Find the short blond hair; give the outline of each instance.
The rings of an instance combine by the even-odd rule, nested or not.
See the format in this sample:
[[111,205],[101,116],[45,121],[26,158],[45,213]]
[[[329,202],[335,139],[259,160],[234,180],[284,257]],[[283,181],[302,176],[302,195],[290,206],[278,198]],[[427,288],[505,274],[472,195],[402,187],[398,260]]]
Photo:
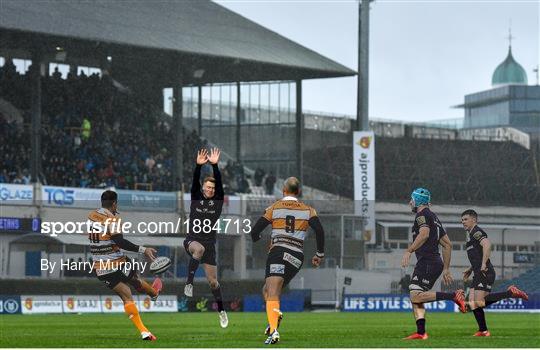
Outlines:
[[203,181],[203,186],[206,182],[210,182],[215,184],[216,182],[215,178],[211,176],[206,176],[208,177],[205,177]]

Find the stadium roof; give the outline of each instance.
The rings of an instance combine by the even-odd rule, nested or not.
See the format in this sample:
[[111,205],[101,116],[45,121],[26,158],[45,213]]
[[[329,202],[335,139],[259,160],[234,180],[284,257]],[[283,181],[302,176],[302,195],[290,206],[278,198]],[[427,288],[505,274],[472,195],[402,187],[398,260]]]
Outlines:
[[[201,82],[276,80],[288,80],[351,76],[356,72],[212,2],[204,0],[192,1],[176,1],[158,0],[150,1],[130,0],[116,1],[102,0],[82,1],[60,0],[0,0],[0,47],[32,50],[38,44],[53,56],[56,46],[64,48],[68,58],[73,55],[86,56],[90,55],[113,56],[113,63],[121,67],[144,64],[144,68],[151,65],[159,72],[174,66],[167,74],[181,69],[185,83],[195,82],[194,71],[205,70]],[[158,74],[157,79],[165,78],[165,74]]]

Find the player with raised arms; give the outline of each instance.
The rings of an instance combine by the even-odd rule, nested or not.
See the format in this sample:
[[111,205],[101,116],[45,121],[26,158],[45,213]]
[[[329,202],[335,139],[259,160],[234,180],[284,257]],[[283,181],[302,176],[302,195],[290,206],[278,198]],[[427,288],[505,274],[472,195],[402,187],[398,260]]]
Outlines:
[[463,272],[463,280],[466,281],[470,279],[471,274],[473,275],[472,284],[469,294],[468,308],[473,312],[479,328],[473,336],[480,337],[487,337],[492,336],[488,330],[485,318],[484,307],[507,298],[520,298],[528,301],[528,295],[513,285],[509,286],[506,292],[491,293],[492,288],[496,275],[494,268],[490,260],[491,245],[486,232],[477,225],[478,215],[473,209],[467,209],[461,215],[461,221],[463,226],[467,233],[467,237],[466,250],[471,267]]
[[[463,290],[457,290],[452,293],[430,291],[442,273],[443,283],[450,284],[453,280],[449,270],[452,247],[451,243],[437,215],[430,210],[431,194],[426,188],[417,188],[412,192],[410,203],[412,212],[416,214],[414,223],[412,227],[413,241],[402,257],[402,267],[407,268],[412,253],[416,254],[417,262],[411,278],[411,284],[409,285],[410,295],[417,327],[417,332],[403,339],[411,340],[415,339],[424,340],[428,338],[425,328],[425,312],[424,303],[440,300],[453,300],[459,307],[461,311],[465,311],[465,298]],[[442,261],[439,252],[439,245],[442,245]]]
[[268,323],[265,333],[267,337],[265,344],[276,344],[280,339],[278,328],[283,316],[280,310],[280,295],[282,290],[298,272],[303,265],[304,255],[303,250],[305,237],[309,226],[315,231],[317,250],[311,261],[314,267],[319,267],[324,257],[324,231],[316,212],[313,208],[301,202],[296,198],[301,194],[300,181],[294,177],[290,177],[284,182],[282,199],[277,201],[265,210],[264,215],[258,219],[251,232],[253,243],[261,239],[261,233],[267,225],[271,224],[272,228],[271,239],[271,244],[266,264],[265,279],[265,284],[263,288],[263,295],[266,302],[266,308]]
[[102,281],[122,299],[124,306],[124,310],[140,333],[143,340],[154,340],[158,339],[145,327],[142,321],[132,295],[130,286],[135,288],[139,292],[147,294],[155,302],[162,288],[162,281],[157,277],[151,285],[139,277],[130,260],[122,250],[143,254],[152,262],[155,258],[156,250],[152,248],[136,245],[124,238],[120,228],[120,218],[117,211],[118,207],[118,197],[116,192],[108,190],[101,194],[101,208],[91,211],[88,217],[92,227],[88,234],[90,242],[90,250],[94,263],[94,268],[98,279]]
[[[218,164],[221,151],[217,148],[212,148],[209,155],[205,148],[198,151],[191,189],[191,199],[189,219],[189,231],[183,243],[186,251],[190,256],[187,280],[184,289],[184,294],[189,297],[193,297],[193,281],[195,273],[201,262],[218,308],[220,326],[225,329],[228,325],[228,317],[223,305],[222,293],[217,277],[216,244],[218,220],[221,214],[224,198],[224,193],[220,170]],[[202,182],[202,189],[200,179],[202,166],[208,162],[212,165],[213,177],[206,177]]]

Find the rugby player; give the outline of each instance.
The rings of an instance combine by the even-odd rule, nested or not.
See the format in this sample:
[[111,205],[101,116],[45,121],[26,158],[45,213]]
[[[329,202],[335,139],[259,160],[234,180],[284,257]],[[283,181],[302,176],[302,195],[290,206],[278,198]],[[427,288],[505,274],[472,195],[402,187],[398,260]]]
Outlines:
[[[417,188],[412,192],[410,203],[412,212],[416,214],[412,229],[413,233],[413,241],[402,257],[402,267],[406,268],[409,264],[409,260],[412,253],[416,254],[417,262],[409,284],[410,296],[413,307],[413,313],[416,321],[417,332],[403,339],[411,340],[415,339],[424,340],[428,338],[425,328],[425,312],[424,303],[439,300],[452,300],[459,306],[460,310],[465,311],[465,299],[463,290],[457,290],[452,293],[430,291],[441,274],[443,283],[448,284],[453,280],[449,270],[452,246],[450,241],[437,215],[430,210],[429,206],[431,199],[431,194],[427,189]],[[438,245],[442,245],[442,261],[439,252]]]
[[88,216],[89,221],[93,225],[89,232],[90,249],[94,263],[94,268],[98,279],[102,281],[120,297],[124,304],[124,310],[139,331],[143,340],[148,340],[152,341],[157,339],[145,326],[142,321],[132,295],[130,286],[135,288],[139,292],[147,294],[155,302],[162,288],[162,281],[157,277],[151,285],[138,276],[137,272],[133,267],[132,261],[121,251],[126,250],[143,254],[151,261],[155,260],[156,249],[136,245],[124,238],[119,228],[120,221],[117,210],[118,206],[118,197],[116,192],[108,190],[101,194],[101,208],[92,211]]
[[[184,289],[184,294],[189,297],[193,297],[193,281],[195,273],[201,262],[218,308],[220,326],[225,329],[228,325],[228,317],[224,309],[221,289],[217,277],[216,248],[216,238],[218,221],[222,211],[224,193],[220,170],[218,164],[221,151],[217,148],[212,148],[210,154],[204,149],[198,151],[191,189],[191,199],[189,221],[189,231],[183,243],[186,251],[190,256],[187,280]],[[208,162],[211,164],[213,169],[213,177],[205,177],[202,183],[202,190],[200,179],[202,166]]]
[[461,215],[461,221],[463,226],[467,233],[467,239],[466,248],[471,267],[463,272],[463,280],[466,281],[470,279],[471,274],[473,275],[472,284],[469,294],[468,308],[473,312],[479,328],[474,335],[478,337],[488,337],[491,335],[487,327],[485,318],[484,307],[507,298],[520,298],[528,301],[528,295],[513,285],[509,286],[506,292],[491,293],[492,288],[496,275],[494,268],[490,260],[491,244],[485,231],[477,225],[478,215],[473,209],[467,209]]
[[283,315],[280,310],[280,295],[282,290],[300,270],[304,260],[303,245],[308,226],[315,230],[317,250],[311,261],[314,267],[319,267],[324,257],[324,231],[316,212],[313,208],[299,201],[297,197],[300,193],[300,181],[294,177],[290,177],[285,182],[283,188],[283,198],[277,201],[265,210],[264,215],[258,219],[251,232],[253,243],[261,239],[261,233],[267,225],[272,224],[271,243],[266,264],[265,279],[265,284],[263,288],[263,295],[266,302],[266,308],[268,323],[265,333],[267,337],[265,344],[276,344],[280,339],[278,328]]

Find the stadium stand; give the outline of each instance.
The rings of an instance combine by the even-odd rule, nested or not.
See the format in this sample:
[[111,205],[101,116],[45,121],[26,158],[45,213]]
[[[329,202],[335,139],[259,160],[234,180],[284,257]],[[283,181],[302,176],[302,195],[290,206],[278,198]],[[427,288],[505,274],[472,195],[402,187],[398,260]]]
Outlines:
[[[403,201],[407,199],[403,189],[410,189],[427,183],[439,203],[453,203],[512,204],[520,206],[536,206],[540,204],[540,188],[535,171],[535,157],[532,152],[512,142],[475,141],[459,140],[434,140],[409,137],[378,137],[376,143],[376,188],[377,200],[394,201]],[[353,185],[352,170],[352,146],[346,145],[306,151],[304,172],[306,185],[351,198]]]
[[229,159],[223,169],[224,187],[224,191],[229,194],[234,193],[251,193],[251,188],[244,166],[239,162],[235,162]]
[[[42,182],[51,185],[79,187],[109,187],[162,191],[173,190],[171,149],[172,145],[171,119],[142,97],[121,89],[107,74],[86,76],[83,72],[78,76],[70,73],[64,81],[57,73],[43,79],[43,122],[42,147],[43,165],[41,175]],[[377,200],[404,201],[403,189],[428,183],[439,202],[501,203],[521,205],[538,205],[540,201],[540,188],[535,170],[536,146],[529,150],[513,142],[455,140],[417,138],[413,135],[401,137],[378,137],[376,146]],[[30,86],[27,75],[18,73],[10,59],[5,65],[0,68],[0,97],[22,112],[22,120],[5,115],[0,116],[0,134],[7,142],[0,145],[2,153],[0,183],[29,183],[30,132],[28,126],[29,116]],[[351,199],[353,186],[351,146],[346,145],[305,150],[304,177],[307,186]],[[254,171],[231,159],[225,164],[223,173],[226,193],[253,193],[261,195],[272,193],[276,177],[271,173],[259,168]],[[206,143],[193,131],[185,130],[184,179],[191,179],[193,155],[188,153]]]
[[[128,96],[119,92],[104,75],[102,79],[96,74],[88,77],[83,74],[79,76],[69,75],[65,81],[55,76],[43,79],[44,102],[43,107],[43,159],[42,182],[52,185],[63,185],[81,187],[95,187],[116,186],[120,188],[133,188],[136,183],[152,183],[154,190],[171,188],[171,180],[167,170],[170,157],[167,152],[168,126],[163,122],[154,127],[143,104],[135,105]],[[14,156],[30,153],[29,131],[26,125],[11,123],[1,120],[3,137],[10,142],[3,145],[5,153],[11,154],[3,165],[7,182],[16,182],[21,173],[27,173],[28,159]],[[26,80],[26,76],[7,70],[1,80],[1,96],[23,111],[29,109],[27,103],[30,87]],[[65,169],[76,169],[75,173]],[[157,138],[160,134],[166,137]]]
[[495,289],[498,290],[505,290],[511,285],[518,285],[525,290],[534,291],[540,291],[540,266],[538,265],[533,268],[515,278],[508,280],[501,281],[501,282],[496,284]]
[[[135,189],[159,191],[173,191],[173,181],[171,173],[172,161],[171,151],[173,135],[171,129],[171,120],[141,97],[119,89],[107,74],[86,76],[84,72],[77,76],[70,73],[64,81],[57,73],[42,79],[43,102],[42,165],[41,179],[44,184],[63,186],[99,188],[113,186],[120,189]],[[29,168],[30,146],[29,113],[30,85],[26,74],[19,74],[10,59],[0,70],[0,97],[22,112],[22,121],[0,114],[0,132],[2,139],[9,141],[0,145],[3,156],[0,162],[0,183],[30,183]],[[232,162],[225,167],[224,180],[228,192],[249,192],[249,186],[245,178],[242,165]],[[206,144],[194,131],[185,130],[184,179],[190,182],[193,169],[194,150]]]

